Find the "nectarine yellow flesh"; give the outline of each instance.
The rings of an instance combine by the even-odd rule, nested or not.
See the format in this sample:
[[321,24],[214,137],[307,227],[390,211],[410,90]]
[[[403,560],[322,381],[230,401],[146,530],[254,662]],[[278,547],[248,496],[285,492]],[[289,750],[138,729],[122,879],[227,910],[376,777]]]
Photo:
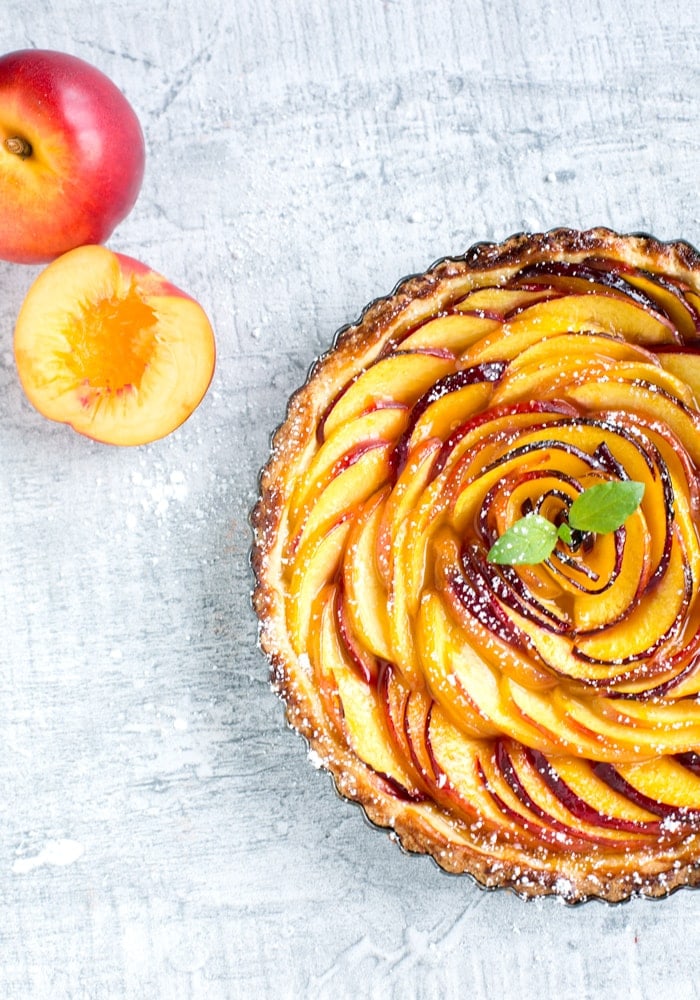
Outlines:
[[[579,836],[584,842],[603,846],[614,845],[621,848],[653,842],[657,833],[655,816],[647,814],[647,820],[640,822],[640,829],[623,829],[607,826],[605,813],[595,801],[591,802],[591,814],[587,819],[580,816],[574,816],[557,794],[552,790],[542,774],[521,746],[510,741],[508,745],[513,771],[525,794],[531,798],[535,806],[541,810],[559,832],[563,842],[569,837],[575,842]],[[596,813],[602,817],[600,823],[596,818]],[[645,830],[643,822],[648,824]]]
[[[591,588],[591,593],[575,592],[573,604],[573,619],[576,629],[581,632],[595,630],[620,620],[633,605],[635,598],[648,581],[651,572],[650,535],[642,518],[637,516],[629,518],[625,526],[626,537],[624,550],[618,574],[611,580],[611,572],[599,575],[602,582],[598,588]],[[598,541],[596,548],[604,548]]]
[[[545,824],[529,804],[519,797],[498,768],[495,756],[495,743],[488,742],[478,747],[476,754],[477,781],[471,789],[467,782],[466,787],[470,792],[469,800],[477,805],[483,820],[500,835],[510,839],[516,838],[522,843],[538,838],[550,842],[553,830]],[[431,734],[433,743],[446,742],[435,753],[450,780],[460,789],[465,788],[465,776],[469,782],[470,772],[465,770],[458,757],[465,756],[469,760],[457,736],[449,731],[438,715]],[[567,846],[570,850],[573,846],[570,837]]]
[[430,786],[435,787],[436,775],[426,743],[426,735],[432,701],[426,691],[410,689],[406,700],[403,718],[404,731],[411,756],[411,761],[422,777]]
[[661,760],[624,765],[620,765],[617,769],[623,778],[643,794],[652,800],[683,809],[700,811],[700,778],[672,758],[666,757]]
[[384,485],[388,477],[387,457],[391,446],[384,441],[375,441],[358,449],[357,458],[350,464],[343,466],[337,474],[331,477],[326,488],[320,495],[317,503],[297,519],[300,524],[292,526],[294,533],[290,538],[289,556],[310,537],[323,533],[351,508],[356,509]]
[[392,402],[402,404],[412,404],[439,379],[455,369],[454,359],[424,353],[408,352],[381,359],[361,373],[347,388],[335,403],[325,420],[324,433],[327,438],[336,428],[380,403]]
[[458,313],[436,318],[426,323],[402,340],[400,346],[403,351],[429,348],[447,350],[459,355],[481,338],[498,327],[498,321],[476,316],[465,316]]
[[509,367],[509,372],[514,372],[524,368],[538,366],[544,379],[548,376],[550,367],[557,368],[559,363],[577,362],[585,366],[588,362],[629,361],[636,361],[649,363],[658,367],[660,362],[652,351],[614,334],[595,333],[588,330],[577,332],[562,330],[546,340],[540,340],[523,349],[512,361]]
[[348,539],[343,562],[343,577],[348,615],[354,630],[373,654],[387,661],[392,659],[387,608],[387,593],[378,569],[377,560],[378,536],[388,490],[384,490],[368,500],[355,522]]
[[700,466],[700,413],[693,408],[687,407],[651,384],[640,384],[621,378],[611,378],[602,382],[576,386],[566,389],[566,396],[586,409],[606,413],[618,412],[621,423],[631,414],[637,414],[655,424],[664,422],[684,444],[693,461]]
[[413,776],[399,758],[389,737],[385,712],[376,690],[365,684],[351,668],[343,668],[339,665],[334,672],[343,709],[344,723],[350,743],[360,759],[376,771],[392,779],[409,792],[416,790]]
[[414,427],[409,442],[409,450],[421,441],[431,437],[438,437],[445,441],[450,433],[474,415],[486,407],[494,391],[493,385],[487,382],[473,383],[441,397],[430,405],[419,418]]
[[100,246],[85,246],[64,254],[42,271],[31,287],[18,316],[15,329],[15,355],[20,379],[30,401],[47,417],[70,424],[76,431],[101,441],[116,444],[143,444],[170,433],[193,412],[208,388],[214,370],[215,344],[212,328],[202,308],[193,299],[144,266]]
[[348,424],[340,425],[332,434],[328,434],[306,469],[299,477],[289,502],[289,513],[290,533],[294,536],[315,503],[321,496],[333,478],[343,472],[343,463],[359,453],[359,448],[374,442],[392,443],[405,427],[408,417],[408,409],[401,407],[385,407],[369,411]]
[[559,336],[562,332],[575,333],[584,331],[615,336],[648,346],[679,343],[671,322],[659,316],[652,315],[630,301],[610,296],[571,295],[539,302],[531,306],[503,325],[500,330],[486,336],[467,352],[468,361],[475,364],[498,359],[513,358],[531,345]]
[[627,282],[643,291],[663,309],[683,337],[691,341],[695,339],[697,333],[693,317],[682,300],[682,295],[677,294],[649,276],[633,272],[624,276]]
[[515,828],[503,816],[490,795],[481,778],[479,765],[480,753],[489,752],[489,741],[470,740],[454,726],[438,705],[434,704],[429,715],[427,734],[430,757],[437,772],[437,786],[447,786],[448,793],[452,793],[454,805],[460,808],[467,819],[479,817],[489,819],[507,828]]
[[102,299],[94,303],[82,303],[76,313],[70,317],[64,329],[69,350],[57,356],[79,385],[87,385],[92,391],[103,390],[119,393],[139,386],[155,352],[158,321],[153,309],[132,285],[121,295]]
[[507,314],[553,296],[549,289],[537,290],[516,289],[497,286],[489,286],[472,291],[468,296],[456,303],[455,308],[460,312],[470,313],[474,312],[495,313],[502,317]]
[[[412,624],[410,610],[412,596],[408,589],[408,582],[397,575],[392,575],[389,588],[388,616],[390,641],[392,650],[392,661],[403,678],[411,687],[420,688],[424,684],[422,677]],[[397,533],[397,541],[400,547],[405,539],[408,528],[407,522],[403,522],[399,527]]]
[[379,566],[386,580],[391,574],[390,562],[395,550],[395,540],[400,527],[416,506],[429,481],[440,444],[439,440],[433,438],[423,442],[413,450],[405,467],[398,478],[385,505],[382,521],[378,534],[379,558]]
[[506,336],[519,334],[540,327],[542,331],[572,331],[598,328],[614,336],[620,336],[640,344],[674,343],[678,340],[672,324],[660,314],[654,314],[625,298],[607,295],[578,295],[574,294],[535,304],[526,310],[503,328]]
[[[488,419],[466,420],[463,426],[458,427],[447,442],[447,453],[441,457],[440,489],[451,493],[451,487],[446,483],[450,470],[458,469],[454,479],[458,482],[466,477],[470,461],[474,455],[478,455],[477,465],[482,467],[486,465],[490,456],[499,454],[511,436],[523,432],[529,427],[549,424],[561,419],[561,414],[544,412],[520,411],[513,412],[513,408],[507,408],[501,412],[496,409],[488,411]],[[441,500],[448,500],[445,495]]]
[[[608,739],[604,733],[595,728],[596,718],[586,718],[591,725],[582,724],[580,720],[574,717],[573,709],[581,704],[574,699],[570,699],[563,704],[559,689],[544,694],[529,689],[508,678],[504,683],[515,705],[529,725],[540,729],[558,749],[559,753],[612,762],[637,760],[640,754],[640,741],[635,742],[635,733],[624,733],[625,739],[621,743]],[[524,740],[514,734],[525,745],[537,748],[535,743]]]
[[694,398],[692,405],[700,409],[700,353],[679,350],[659,352],[657,356],[661,366],[669,372],[676,376],[692,391]]
[[335,614],[336,586],[332,584],[326,584],[319,592],[312,605],[311,624],[308,635],[307,649],[318,692],[327,719],[338,737],[343,733],[343,712],[334,672],[334,666],[343,656],[336,627]]
[[[700,739],[700,708],[693,704],[687,714],[675,704],[654,705],[650,703],[640,706],[636,701],[627,706],[623,702],[608,699],[593,704],[560,688],[553,695],[553,709],[561,715],[573,732],[577,726],[597,742],[598,752],[586,755],[594,759],[631,763],[657,756],[682,753],[695,749]],[[643,753],[643,747],[649,748]]]
[[311,610],[318,595],[324,586],[334,577],[340,564],[350,525],[349,520],[340,518],[332,528],[317,532],[308,537],[298,551],[289,595],[287,599],[287,610],[291,641],[298,655],[305,652],[311,617]]
[[527,398],[554,399],[559,398],[565,386],[589,379],[602,379],[613,367],[613,362],[600,360],[596,362],[588,360],[584,362],[575,358],[547,368],[547,374],[543,374],[541,363],[508,372],[501,382],[493,396],[492,405],[497,406],[506,406]]
[[579,277],[569,274],[543,273],[538,274],[531,273],[516,278],[510,282],[511,287],[518,289],[523,285],[535,289],[540,286],[544,295],[545,291],[550,298],[564,294],[601,295],[621,299],[626,299],[625,292],[612,287],[601,284],[590,277]]
[[414,762],[411,748],[406,731],[406,714],[411,693],[411,689],[402,681],[398,673],[390,665],[386,665],[379,686],[380,693],[385,709],[387,723],[393,743],[406,768],[412,776],[415,787],[424,789],[424,779],[422,773],[416,766]]
[[558,756],[553,763],[556,772],[578,798],[594,807],[601,813],[612,818],[630,822],[643,823],[654,822],[656,816],[632,802],[625,796],[617,792],[595,774],[588,762],[575,757]]

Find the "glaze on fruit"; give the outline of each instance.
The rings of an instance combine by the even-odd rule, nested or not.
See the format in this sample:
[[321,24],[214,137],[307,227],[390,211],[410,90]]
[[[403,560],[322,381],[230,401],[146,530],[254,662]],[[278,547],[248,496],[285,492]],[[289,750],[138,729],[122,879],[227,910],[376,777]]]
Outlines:
[[[292,401],[262,479],[253,561],[262,641],[292,724],[305,735],[345,795],[360,801],[375,822],[394,829],[405,848],[430,853],[446,870],[472,873],[483,885],[506,885],[527,896],[555,891],[571,901],[596,896],[616,901],[637,892],[655,896],[700,879],[700,490],[700,262],[691,247],[597,230],[582,233],[563,230],[476,249],[403,284],[391,298],[372,304],[359,324],[346,330]],[[486,558],[495,540],[528,511],[561,522],[577,495],[596,484],[627,479],[645,484],[643,500],[622,526],[606,535],[583,533],[537,565],[495,565]]]

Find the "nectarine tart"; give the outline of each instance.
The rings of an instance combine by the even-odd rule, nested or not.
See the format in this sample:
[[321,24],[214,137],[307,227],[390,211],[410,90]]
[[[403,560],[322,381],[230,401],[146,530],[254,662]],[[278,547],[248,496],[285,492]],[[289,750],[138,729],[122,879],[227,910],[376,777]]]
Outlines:
[[289,724],[301,733],[344,797],[360,802],[371,821],[392,831],[405,850],[430,854],[447,872],[470,873],[483,887],[507,886],[524,896],[556,893],[569,901],[659,896],[700,879],[700,255],[688,244],[598,230],[561,230],[477,246],[400,283],[390,296],[369,305],[358,322],[344,329],[290,402],[286,419],[275,435],[253,518],[254,603],[274,685],[285,701]]

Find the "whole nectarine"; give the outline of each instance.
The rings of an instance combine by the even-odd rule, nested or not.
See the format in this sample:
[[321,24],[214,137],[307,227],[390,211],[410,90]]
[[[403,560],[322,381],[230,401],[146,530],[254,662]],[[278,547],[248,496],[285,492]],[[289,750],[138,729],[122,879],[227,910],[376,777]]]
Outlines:
[[87,62],[66,53],[44,50],[21,50],[0,56],[0,258],[19,263],[46,262],[77,246],[104,242],[132,208],[141,188],[145,162],[144,138],[137,116],[124,95],[108,77]]
[[15,357],[21,383],[29,399],[43,416],[71,425],[78,432],[101,442],[123,445],[143,444],[165,436],[179,426],[200,403],[212,378],[215,361],[215,342],[212,327],[202,307],[191,297],[140,262],[97,244],[73,249],[48,265],[34,281],[20,310],[15,327]]

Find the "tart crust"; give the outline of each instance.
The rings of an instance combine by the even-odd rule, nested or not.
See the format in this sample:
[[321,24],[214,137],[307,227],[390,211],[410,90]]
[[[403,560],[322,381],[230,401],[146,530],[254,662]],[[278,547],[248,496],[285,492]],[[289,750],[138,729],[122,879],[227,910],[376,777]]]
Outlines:
[[[271,666],[271,685],[284,701],[288,723],[305,738],[316,761],[330,772],[340,795],[361,805],[372,824],[391,831],[404,850],[432,856],[439,866],[449,873],[468,873],[484,888],[508,887],[524,898],[556,893],[569,903],[596,897],[615,903],[634,895],[661,897],[680,887],[700,883],[700,825],[690,824],[681,839],[659,837],[622,849],[570,850],[529,836],[526,822],[521,837],[500,833],[478,817],[469,822],[464,813],[413,789],[398,789],[392,777],[363,761],[343,729],[342,709],[334,721],[323,698],[306,649],[295,648],[289,625],[289,506],[300,477],[318,451],[325,417],[348,384],[424,323],[447,312],[473,289],[493,284],[501,286],[525,267],[556,261],[580,263],[595,257],[668,277],[700,293],[700,254],[685,241],[663,242],[645,234],[621,235],[603,227],[584,231],[563,228],[536,234],[516,234],[501,243],[478,243],[461,256],[440,259],[423,274],[402,279],[391,294],[368,305],[356,323],[340,329],[330,350],[315,362],[304,385],[291,398],[285,420],[273,436],[270,458],[261,474],[259,499],[251,515],[254,538],[251,559],[255,582],[253,604],[260,623],[259,640]],[[405,685],[412,690],[411,677],[404,675]]]

